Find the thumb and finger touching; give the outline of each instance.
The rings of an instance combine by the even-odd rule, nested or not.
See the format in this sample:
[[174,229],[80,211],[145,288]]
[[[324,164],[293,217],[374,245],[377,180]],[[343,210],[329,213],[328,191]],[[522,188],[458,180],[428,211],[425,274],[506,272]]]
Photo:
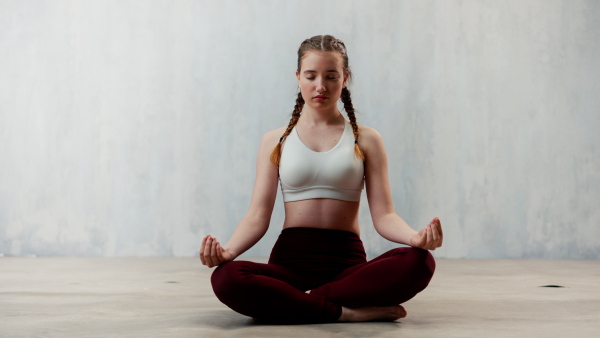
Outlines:
[[434,250],[442,245],[443,235],[439,218],[436,217],[426,226],[419,231],[414,241],[414,246],[417,247],[429,250]]
[[203,265],[207,265],[209,267],[213,267],[230,260],[229,257],[229,253],[225,249],[221,247],[217,239],[209,235],[208,235],[203,239],[200,251],[200,258]]

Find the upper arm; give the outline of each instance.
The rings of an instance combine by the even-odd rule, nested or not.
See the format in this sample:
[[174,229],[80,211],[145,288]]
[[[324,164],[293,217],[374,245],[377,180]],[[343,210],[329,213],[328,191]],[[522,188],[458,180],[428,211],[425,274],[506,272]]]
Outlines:
[[366,191],[372,219],[375,227],[377,227],[379,219],[384,216],[391,213],[395,213],[393,202],[391,195],[388,173],[388,162],[385,148],[382,137],[375,129],[367,127],[361,126],[360,137],[360,141],[361,147],[365,155],[365,175]]
[[259,218],[261,223],[268,226],[273,209],[276,197],[278,182],[278,168],[270,162],[270,155],[275,146],[276,146],[280,136],[280,130],[278,129],[266,133],[262,137],[258,152],[256,163],[256,177],[249,210],[248,215],[254,218]]

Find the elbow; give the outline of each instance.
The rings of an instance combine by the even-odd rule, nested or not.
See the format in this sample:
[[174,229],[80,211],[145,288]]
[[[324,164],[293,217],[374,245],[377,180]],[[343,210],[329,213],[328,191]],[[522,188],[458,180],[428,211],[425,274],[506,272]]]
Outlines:
[[388,217],[394,213],[387,213],[385,214],[381,214],[373,215],[372,213],[372,219],[373,225],[376,230],[376,231],[380,233],[380,229],[385,226],[388,222],[386,221],[390,218]]
[[249,225],[256,230],[261,232],[262,234],[266,233],[269,227],[270,223],[270,217],[271,216],[258,213],[253,213],[255,214],[248,214],[246,217],[246,221],[245,223]]

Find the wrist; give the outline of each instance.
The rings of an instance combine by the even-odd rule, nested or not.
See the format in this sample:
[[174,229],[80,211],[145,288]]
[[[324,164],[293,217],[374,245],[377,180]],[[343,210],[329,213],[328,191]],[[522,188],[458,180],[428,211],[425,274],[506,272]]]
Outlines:
[[231,248],[227,247],[223,247],[223,250],[228,253],[231,258],[231,260],[232,260],[238,256],[236,252]]
[[416,231],[412,230],[409,235],[408,243],[407,244],[411,246],[416,246],[416,245],[418,242],[418,237],[419,233]]

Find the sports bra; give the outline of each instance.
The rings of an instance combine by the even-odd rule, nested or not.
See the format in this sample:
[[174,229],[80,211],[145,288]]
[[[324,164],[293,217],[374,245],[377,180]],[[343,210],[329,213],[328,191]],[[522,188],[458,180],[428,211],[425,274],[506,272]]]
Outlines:
[[325,152],[316,152],[306,146],[299,137],[295,126],[284,142],[280,159],[279,176],[284,203],[287,202],[318,198],[327,198],[348,201],[359,201],[364,184],[364,172],[363,161],[354,154],[354,135],[349,121],[345,119],[344,131],[338,143],[331,149]]

